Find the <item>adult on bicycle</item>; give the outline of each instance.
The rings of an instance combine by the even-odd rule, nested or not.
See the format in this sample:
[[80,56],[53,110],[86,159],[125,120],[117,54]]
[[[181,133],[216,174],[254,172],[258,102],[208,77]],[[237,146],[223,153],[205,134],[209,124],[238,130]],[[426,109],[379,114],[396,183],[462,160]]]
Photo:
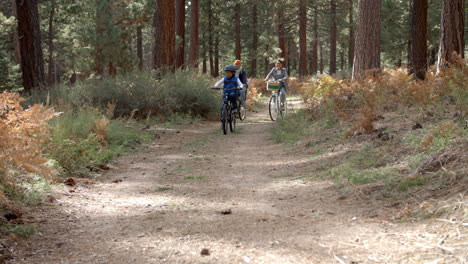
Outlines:
[[237,68],[233,65],[229,65],[225,67],[225,76],[215,84],[215,87],[219,87],[222,84],[224,84],[223,89],[223,97],[225,101],[226,96],[226,94],[229,101],[230,99],[232,106],[233,104],[233,112],[237,111],[237,99],[239,96],[239,92],[238,88],[243,88],[243,85],[239,78],[235,76],[235,75]]
[[244,86],[241,92],[241,103],[245,108],[245,103],[247,96],[247,91],[248,87],[247,80],[247,74],[245,70],[242,66],[242,61],[240,60],[236,60],[234,63],[234,64],[236,68],[237,69],[235,74],[239,79],[242,83]]
[[280,88],[279,92],[281,96],[280,99],[281,99],[281,103],[284,103],[286,99],[286,92],[288,89],[287,83],[287,79],[289,78],[287,71],[287,69],[283,67],[283,63],[281,60],[277,60],[275,66],[266,77],[264,81],[268,81],[272,78],[276,81],[280,82]]

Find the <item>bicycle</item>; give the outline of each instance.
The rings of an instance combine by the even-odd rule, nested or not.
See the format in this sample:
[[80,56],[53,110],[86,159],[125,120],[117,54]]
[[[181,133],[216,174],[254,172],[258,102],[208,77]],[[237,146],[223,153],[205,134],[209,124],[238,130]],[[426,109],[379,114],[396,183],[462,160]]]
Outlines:
[[[223,97],[223,104],[221,108],[220,116],[220,120],[222,124],[222,126],[223,134],[227,134],[228,126],[229,124],[229,129],[231,132],[235,132],[236,126],[236,116],[232,108],[232,104],[228,97],[227,93],[224,99]],[[241,90],[237,88],[231,89],[227,89],[214,87],[210,89],[217,90],[227,90],[225,91],[234,90]],[[240,105],[238,98],[238,105]]]
[[[282,83],[280,82],[275,81],[273,82],[267,82],[267,90],[271,90],[272,94],[269,101],[269,111],[270,117],[272,121],[276,121],[279,116],[282,117],[286,116],[288,110],[286,97],[286,93],[280,89]],[[280,99],[283,97],[284,101]]]

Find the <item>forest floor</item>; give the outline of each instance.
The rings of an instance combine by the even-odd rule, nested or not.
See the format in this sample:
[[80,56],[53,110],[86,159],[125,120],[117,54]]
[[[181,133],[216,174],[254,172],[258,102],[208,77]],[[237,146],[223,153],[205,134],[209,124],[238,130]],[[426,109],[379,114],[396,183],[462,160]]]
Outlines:
[[98,180],[77,180],[77,185],[63,188],[51,194],[46,204],[29,213],[25,221],[36,225],[36,233],[28,240],[19,241],[11,247],[14,258],[7,263],[280,263],[463,263],[467,256],[468,241],[452,240],[454,234],[466,238],[467,228],[454,230],[451,224],[437,219],[422,219],[418,221],[398,221],[391,217],[399,212],[395,200],[362,199],[356,196],[343,196],[334,186],[333,182],[319,179],[305,181],[301,179],[302,168],[310,161],[310,156],[273,142],[270,134],[274,126],[264,110],[257,113],[249,113],[248,119],[238,126],[239,132],[222,136],[219,122],[200,122],[174,129],[153,128],[161,139],[139,147],[135,153],[122,157]]

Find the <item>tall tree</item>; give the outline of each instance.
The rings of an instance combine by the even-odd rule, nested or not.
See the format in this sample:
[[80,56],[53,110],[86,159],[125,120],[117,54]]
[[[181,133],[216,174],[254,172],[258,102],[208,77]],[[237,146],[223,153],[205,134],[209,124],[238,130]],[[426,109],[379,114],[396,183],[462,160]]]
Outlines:
[[160,58],[161,62],[161,66],[174,70],[175,62],[174,58],[176,53],[175,50],[175,4],[173,0],[157,0],[160,11],[160,32],[161,46],[159,50]]
[[176,58],[176,67],[178,68],[182,68],[184,64],[185,50],[185,7],[186,1],[184,0],[176,0],[176,8],[177,12],[176,17],[177,45]]
[[380,68],[380,38],[381,0],[359,0],[358,17],[358,23],[356,41],[355,53],[353,69],[353,74],[352,72],[353,79],[359,78],[365,72],[372,69]]
[[[336,62],[337,58],[337,38],[336,7],[336,0],[331,0],[330,5],[331,22],[330,25],[330,59],[329,70],[329,74],[335,74],[337,69]],[[379,1],[381,0],[376,0]]]
[[280,7],[277,12],[278,21],[277,28],[278,33],[278,37],[280,52],[280,56],[284,61],[287,66],[288,60],[286,50],[286,34],[284,20],[285,20],[284,16],[284,12],[282,8]]
[[313,12],[313,37],[311,53],[311,62],[310,71],[311,75],[313,75],[317,74],[318,68],[318,12],[317,7],[318,6],[314,5]]
[[214,50],[214,45],[213,34],[214,36],[213,27],[213,9],[212,0],[207,0],[208,6],[208,55],[209,59],[210,73],[212,77],[215,77],[214,64],[214,58],[213,54]]
[[411,26],[411,37],[412,35],[411,44],[411,73],[414,73],[415,78],[423,80],[425,77],[427,66],[427,16],[428,4],[427,0],[413,0]]
[[191,66],[194,67],[198,67],[198,61],[199,39],[199,0],[191,0],[191,15],[190,20],[191,18],[190,25],[190,58],[189,56]]
[[54,68],[54,61],[53,57],[54,49],[54,45],[53,41],[54,37],[54,31],[53,24],[54,26],[55,6],[55,0],[51,0],[51,8],[49,18],[49,24],[48,41],[48,45],[49,51],[48,49],[49,54],[48,59],[48,76],[47,81],[48,85],[53,85],[54,81],[54,73],[55,75]]
[[137,52],[138,64],[138,68],[141,72],[143,69],[143,39],[142,26],[140,25],[138,26],[137,27]]
[[299,22],[300,52],[299,77],[300,76],[301,78],[307,75],[307,4],[306,0],[300,0],[299,11]]
[[153,37],[154,41],[153,52],[152,51],[153,55],[152,65],[153,69],[155,69],[159,68],[161,64],[160,51],[162,47],[161,38],[160,39],[161,34],[160,29],[161,31],[161,19],[159,1],[155,1],[155,7],[153,17]]
[[453,54],[456,54],[464,58],[464,0],[443,0],[442,18],[441,27],[440,43],[437,67],[437,72],[440,72],[449,63],[453,61]]
[[241,25],[240,21],[241,15],[241,7],[239,2],[237,1],[236,5],[235,6],[235,22],[236,42],[236,59],[241,60],[241,52],[242,54],[241,45]]
[[[15,60],[16,64],[21,64],[21,59],[20,44],[18,32],[18,31],[15,27],[14,33],[15,51]],[[18,20],[17,9],[16,4],[16,0],[11,0],[12,2],[12,12],[14,17]]]
[[257,71],[257,60],[258,40],[258,18],[257,1],[254,0],[252,4],[252,40],[253,38],[252,46],[251,63],[251,67],[250,72],[251,76],[256,77]]
[[35,88],[45,85],[44,74],[44,69],[43,54],[41,46],[41,41],[40,22],[37,3],[37,0],[24,1],[22,0],[16,0],[18,23],[18,33],[20,41],[21,61],[21,65],[24,90],[29,91]]
[[355,43],[354,24],[354,18],[353,20],[354,15],[353,0],[349,0],[349,35],[348,54],[348,61],[350,69],[352,69],[353,65],[354,55]]

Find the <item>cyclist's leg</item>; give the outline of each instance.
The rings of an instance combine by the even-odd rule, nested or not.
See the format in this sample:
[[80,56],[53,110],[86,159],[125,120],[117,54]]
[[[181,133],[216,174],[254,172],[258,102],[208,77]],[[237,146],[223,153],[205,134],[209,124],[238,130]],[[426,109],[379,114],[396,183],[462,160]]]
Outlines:
[[244,84],[244,86],[240,92],[241,96],[241,105],[245,105],[247,92],[246,90],[247,88],[245,86]]
[[234,92],[236,93],[231,93],[229,97],[229,99],[231,102],[232,106],[232,110],[237,111],[237,104],[238,92]]
[[286,100],[286,87],[285,89],[284,85],[282,85],[279,92],[280,94],[280,99],[283,104]]

